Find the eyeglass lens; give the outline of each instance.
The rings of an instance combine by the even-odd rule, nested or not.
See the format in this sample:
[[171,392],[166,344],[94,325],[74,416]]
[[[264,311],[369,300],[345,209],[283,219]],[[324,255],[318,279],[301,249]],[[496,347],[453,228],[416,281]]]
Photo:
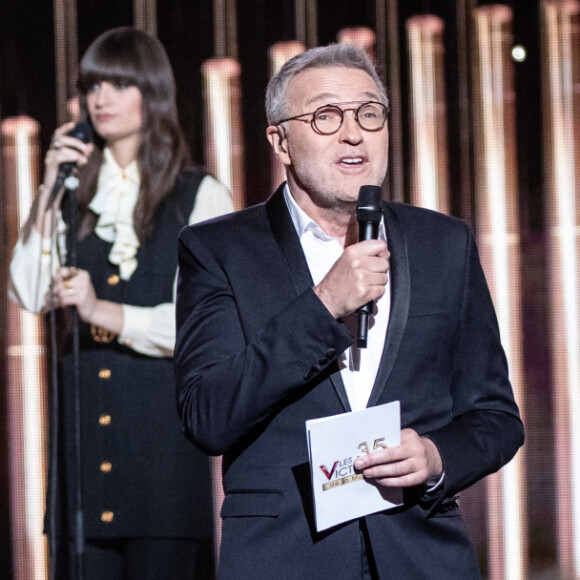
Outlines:
[[361,128],[368,131],[376,131],[382,128],[384,124],[386,116],[386,111],[383,105],[379,103],[366,103],[355,109],[342,109],[337,106],[329,105],[319,108],[314,114],[313,123],[317,131],[324,134],[330,134],[338,131],[342,124],[345,111],[354,110],[356,120]]

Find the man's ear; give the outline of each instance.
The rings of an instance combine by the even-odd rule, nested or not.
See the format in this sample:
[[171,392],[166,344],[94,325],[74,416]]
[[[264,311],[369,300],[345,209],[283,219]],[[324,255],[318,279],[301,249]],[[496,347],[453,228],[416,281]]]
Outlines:
[[290,160],[286,146],[286,138],[282,129],[278,126],[268,126],[266,133],[267,133],[267,137],[272,147],[275,154],[284,165],[290,165]]

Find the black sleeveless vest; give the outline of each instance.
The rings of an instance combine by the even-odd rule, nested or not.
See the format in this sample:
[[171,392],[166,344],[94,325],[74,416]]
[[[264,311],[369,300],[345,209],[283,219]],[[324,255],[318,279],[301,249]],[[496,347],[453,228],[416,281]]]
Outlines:
[[[89,325],[79,323],[79,355],[82,486],[85,537],[126,537],[211,536],[213,524],[209,459],[185,439],[176,412],[172,359],[144,356],[114,340],[107,343],[95,341]],[[129,281],[121,281],[118,268],[107,260],[112,245],[92,234],[76,244],[76,266],[89,271],[98,298],[138,306],[153,306],[173,300],[173,288],[177,264],[177,236],[191,214],[199,185],[205,174],[201,172],[184,172],[155,214],[153,232],[139,248],[137,255],[138,266]],[[74,402],[73,398],[74,364],[69,337],[61,365],[61,397],[64,402],[60,443],[59,534],[67,535],[74,528],[75,488]],[[70,238],[68,244],[69,257],[72,247]]]

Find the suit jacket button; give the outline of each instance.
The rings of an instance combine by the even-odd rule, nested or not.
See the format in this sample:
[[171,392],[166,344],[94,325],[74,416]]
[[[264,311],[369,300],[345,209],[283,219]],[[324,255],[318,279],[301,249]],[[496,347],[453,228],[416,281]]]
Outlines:
[[329,362],[330,361],[326,358],[323,358],[319,360],[319,365],[324,366],[328,364]]
[[111,378],[111,370],[107,368],[101,368],[98,374],[98,376],[100,379],[107,380]]
[[330,359],[334,358],[336,354],[336,350],[333,348],[329,348],[325,354],[326,359],[327,358]]
[[100,468],[101,472],[106,473],[107,473],[111,472],[112,468],[112,463],[108,461],[103,461],[100,466]]
[[119,283],[120,279],[120,278],[118,274],[112,274],[108,277],[107,282],[108,284],[112,286],[116,286]]

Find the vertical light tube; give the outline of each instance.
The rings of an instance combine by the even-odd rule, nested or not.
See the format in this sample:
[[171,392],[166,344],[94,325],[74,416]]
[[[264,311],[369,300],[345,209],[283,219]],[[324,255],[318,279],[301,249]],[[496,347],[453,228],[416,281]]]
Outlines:
[[[386,14],[386,22],[383,39],[378,34],[378,42],[377,53],[380,60],[386,69],[385,79],[388,91],[391,112],[389,116],[389,137],[391,145],[389,152],[389,170],[385,184],[387,199],[404,202],[405,177],[404,148],[400,145],[404,143],[403,118],[403,89],[401,79],[401,59],[399,47],[399,21],[398,0],[376,0],[376,10],[377,18]],[[388,45],[382,46],[381,42],[388,40]]]
[[202,67],[204,90],[204,101],[206,144],[206,166],[232,192],[235,209],[240,209],[245,206],[242,119],[241,108],[240,65],[236,60],[229,58],[214,58],[205,62]]
[[388,46],[387,45],[387,26],[388,22],[387,17],[386,0],[375,0],[375,22],[376,44],[376,60],[379,73],[383,81],[386,81],[387,53]]
[[364,49],[371,58],[375,59],[375,47],[376,39],[374,31],[365,27],[348,27],[339,31],[337,37],[338,42],[345,43],[354,44]]
[[444,68],[443,64],[444,54],[443,36],[444,32],[444,23],[439,17],[430,15],[412,17],[407,22],[407,40],[409,63],[410,97],[411,156],[412,204],[449,214],[448,165],[446,126],[446,109]]
[[471,116],[470,87],[470,56],[475,53],[474,47],[473,20],[471,16],[478,0],[456,0],[457,58],[458,89],[457,94],[458,121],[459,163],[458,171],[461,206],[459,215],[467,221],[473,222],[473,211],[472,202],[473,184],[472,157],[473,153],[473,132]]
[[295,32],[296,39],[304,45],[310,48],[314,47],[318,45],[317,25],[317,4],[316,0],[294,0]]
[[[42,531],[45,501],[46,467],[46,388],[47,376],[42,318],[21,310],[5,298],[7,305],[7,330],[5,334],[7,346],[7,397],[10,443],[10,484],[14,580],[44,580],[47,576],[47,544]],[[29,211],[38,183],[39,151],[39,124],[29,117],[13,117],[2,122],[2,178],[6,204],[3,217],[6,235],[6,264],[16,242],[19,230]]]
[[59,125],[65,122],[69,119],[67,107],[69,100],[76,94],[76,82],[78,74],[77,12],[76,0],[54,0],[55,59],[56,83],[57,121]]
[[[224,57],[207,60],[202,66],[205,128],[205,148],[206,166],[232,193],[235,210],[242,209],[245,205],[243,142],[240,76],[241,69],[239,63],[231,58]],[[221,520],[219,515],[224,496],[222,481],[222,457],[211,458],[213,489],[215,545],[216,560],[219,556],[219,549],[221,541]]]
[[578,183],[580,179],[580,96],[577,88],[580,84],[580,3],[576,1],[547,2],[543,4],[542,24],[543,30],[542,45],[544,60],[543,81],[545,132],[544,148],[549,252],[552,337],[555,446],[555,464],[558,494],[557,509],[559,562],[563,578],[580,578],[580,351],[579,242],[580,212]]
[[152,36],[157,36],[157,4],[156,0],[133,0],[133,19],[135,28],[142,30]]
[[[510,54],[513,42],[511,31],[513,17],[511,9],[505,5],[481,6],[474,10],[477,48],[474,63],[474,95],[476,178],[476,214],[479,244],[482,262],[495,304],[503,346],[506,352],[514,394],[523,416],[524,407],[521,320],[520,261],[520,246],[515,118],[514,72]],[[527,549],[525,471],[525,455],[520,451],[514,459],[499,472],[487,477],[488,539],[489,580],[523,580],[527,578]]]
[[238,51],[237,32],[237,17],[236,0],[213,0],[213,14],[214,24],[213,28],[214,34],[214,53],[215,57],[224,57],[228,56],[236,60]]
[[[269,50],[269,73],[270,77],[277,73],[285,62],[305,50],[304,44],[298,41],[286,41],[279,42],[271,46]],[[273,190],[279,186],[286,178],[285,170],[283,165],[277,158],[272,149],[270,153],[271,173],[271,189]]]

